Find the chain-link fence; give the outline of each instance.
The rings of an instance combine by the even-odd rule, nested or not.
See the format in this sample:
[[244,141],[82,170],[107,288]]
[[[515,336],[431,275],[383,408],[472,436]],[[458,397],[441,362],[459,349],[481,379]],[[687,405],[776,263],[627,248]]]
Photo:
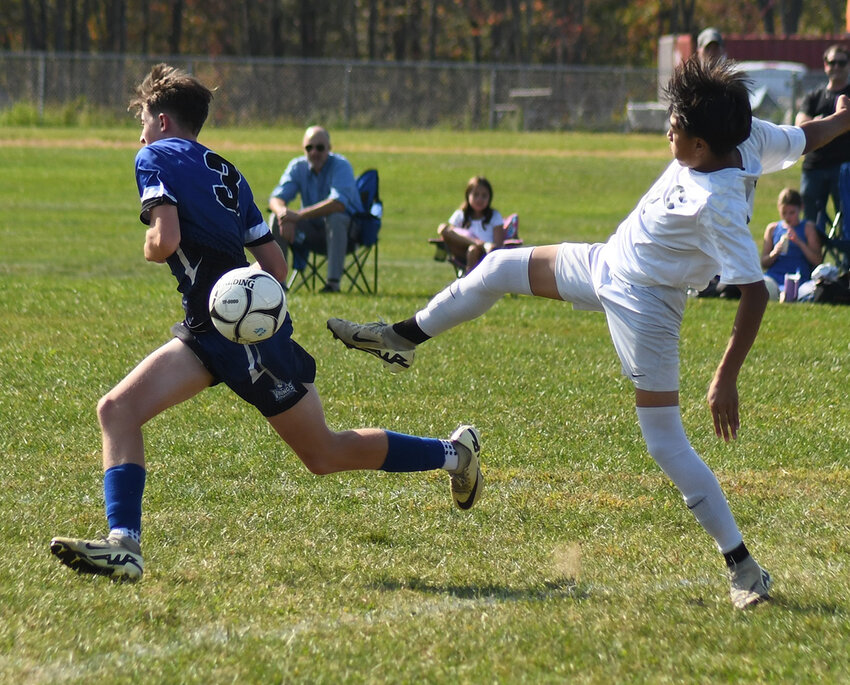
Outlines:
[[[137,56],[30,53],[0,53],[0,111],[21,103],[33,107],[41,117],[51,109],[73,106],[91,108],[116,118],[126,118],[126,106],[134,86],[156,62],[165,61],[193,72],[208,86],[217,88],[211,117],[219,125],[246,125],[303,124],[319,120],[328,125],[361,128],[419,128],[565,130],[625,131],[629,129],[628,104],[655,101],[658,91],[657,70],[620,67],[481,65],[446,63],[410,63],[283,59],[238,59],[178,56],[159,58]],[[811,84],[805,78],[799,87],[804,90],[822,84],[823,74],[813,74]]]
[[0,53],[0,110],[21,103],[34,107],[40,113],[71,104],[95,108],[117,117],[126,117],[126,105],[134,86],[156,62],[165,61],[193,72],[208,86],[217,87],[212,115],[217,124],[255,125],[322,121],[335,126],[395,128],[481,128],[625,130],[627,101],[652,99],[656,91],[657,72],[651,69],[373,62],[336,60],[234,59],[176,56],[163,59],[137,56],[28,53]]

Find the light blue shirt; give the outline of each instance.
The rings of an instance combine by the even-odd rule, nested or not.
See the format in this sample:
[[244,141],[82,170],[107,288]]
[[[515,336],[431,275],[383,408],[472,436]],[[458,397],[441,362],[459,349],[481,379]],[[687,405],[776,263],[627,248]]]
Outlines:
[[341,155],[330,153],[320,172],[314,174],[305,155],[291,160],[271,195],[289,203],[300,193],[302,206],[310,206],[328,199],[341,201],[349,215],[363,211],[360,198],[351,164]]

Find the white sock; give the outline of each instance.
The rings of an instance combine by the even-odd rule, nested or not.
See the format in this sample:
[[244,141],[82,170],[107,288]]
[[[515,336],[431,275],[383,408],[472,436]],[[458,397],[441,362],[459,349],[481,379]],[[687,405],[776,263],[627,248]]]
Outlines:
[[110,534],[121,536],[128,537],[134,540],[135,542],[140,543],[140,531],[127,528],[114,528],[110,530]]
[[442,467],[444,470],[453,471],[457,469],[459,464],[459,455],[453,443],[449,440],[440,440],[443,446],[445,455],[445,461]]
[[504,295],[510,293],[531,295],[531,290],[528,272],[530,256],[533,248],[502,249],[493,251],[466,276],[456,280],[432,299],[415,317],[417,323],[425,334],[434,337],[459,324],[473,319],[485,313]]
[[736,548],[742,541],[742,537],[723,493],[715,476],[690,445],[684,431],[678,406],[664,407],[637,407],[638,420],[650,454],[680,491],[686,504],[701,525],[714,539],[720,551],[724,553]]

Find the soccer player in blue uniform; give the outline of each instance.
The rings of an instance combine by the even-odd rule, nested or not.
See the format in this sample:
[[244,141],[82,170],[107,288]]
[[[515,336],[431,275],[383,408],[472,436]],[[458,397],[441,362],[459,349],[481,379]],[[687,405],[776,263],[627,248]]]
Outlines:
[[259,266],[283,283],[287,269],[285,259],[255,203],[249,185],[234,165],[196,141],[207,116],[212,93],[195,78],[178,69],[160,63],[137,88],[129,109],[139,112],[142,146],[134,162],[141,201],[141,221],[148,225],[143,254],[148,261],[166,263],[177,280],[186,318],[172,328],[174,337],[147,357],[99,401],[97,412],[102,431],[105,503],[109,534],[98,540],[57,537],[50,542],[51,552],[73,570],[135,581],[144,573],[140,543],[142,499],[146,476],[142,426],[156,415],[221,381],[258,409],[313,474],[324,474],[361,468],[398,472],[444,469],[450,472],[452,497],[459,508],[470,509],[481,495],[483,484],[479,463],[480,439],[474,427],[461,425],[448,440],[412,436],[371,428],[334,432],[325,423],[322,404],[314,384],[316,368],[313,358],[292,339],[292,321],[288,314],[279,332],[258,344],[242,345],[227,340],[212,326],[208,309],[209,292],[222,274],[234,268],[248,266],[244,250],[251,252]]

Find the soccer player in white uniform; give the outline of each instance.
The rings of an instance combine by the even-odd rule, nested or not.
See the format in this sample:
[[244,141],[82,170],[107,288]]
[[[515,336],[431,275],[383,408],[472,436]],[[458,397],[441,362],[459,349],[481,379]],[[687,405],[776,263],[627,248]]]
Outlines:
[[147,225],[144,249],[146,260],[168,264],[182,294],[185,319],[173,327],[173,338],[145,358],[97,404],[103,441],[104,493],[109,534],[101,540],[54,537],[49,548],[60,561],[76,571],[132,580],[142,577],[144,565],[140,547],[142,503],[146,474],[142,426],[154,416],[220,382],[255,407],[312,473],[324,474],[357,469],[406,472],[444,469],[450,473],[452,497],[460,509],[470,509],[481,495],[482,481],[479,465],[480,439],[473,426],[460,426],[449,439],[424,438],[373,428],[333,431],[326,424],[323,407],[314,383],[316,368],[313,358],[293,340],[290,314],[274,336],[255,344],[241,345],[224,338],[212,325],[207,304],[212,287],[224,272],[247,265],[245,248],[253,254],[259,266],[284,283],[287,271],[285,259],[256,205],[248,183],[234,165],[196,141],[207,116],[212,93],[195,78],[178,69],[160,63],[138,87],[130,108],[140,112],[142,149],[136,155],[136,178],[141,200],[141,220]]
[[850,128],[850,100],[842,96],[834,115],[796,127],[775,125],[752,118],[745,77],[729,62],[705,64],[693,59],[678,67],[668,85],[670,124],[667,135],[674,160],[605,244],[563,244],[493,252],[469,275],[452,283],[413,317],[395,324],[360,324],[332,318],[327,326],[345,345],[377,355],[392,371],[410,367],[416,345],[484,313],[507,292],[570,301],[576,308],[603,312],[624,373],[634,383],[638,422],[650,454],[679,489],[688,507],[724,555],[730,576],[732,602],[741,609],[768,598],[771,578],[750,555],[717,479],[693,449],[684,432],[679,409],[679,335],[688,287],[702,289],[716,273],[740,288],[742,294],[729,342],[709,387],[708,399],[716,434],[726,440],[736,438],[740,426],[737,377],[756,336],[768,299],[757,249],[748,228],[758,176],[790,166],[804,153],[817,148]]

